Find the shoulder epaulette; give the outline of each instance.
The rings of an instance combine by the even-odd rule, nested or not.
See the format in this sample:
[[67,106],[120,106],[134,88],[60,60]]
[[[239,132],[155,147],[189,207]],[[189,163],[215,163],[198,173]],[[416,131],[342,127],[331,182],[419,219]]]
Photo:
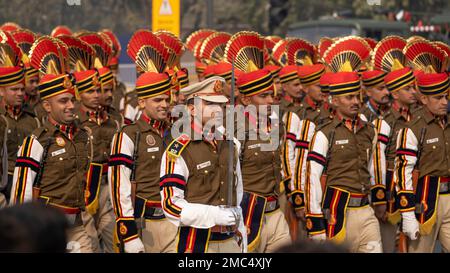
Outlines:
[[41,137],[44,133],[48,131],[44,126],[40,127],[39,127],[35,129],[32,133],[32,137],[33,137],[37,139]]
[[331,120],[328,120],[325,122],[321,124],[316,127],[316,131],[322,130],[324,128],[329,125],[333,122],[333,119],[329,119]]
[[182,135],[171,142],[168,146],[166,150],[167,153],[170,158],[175,159],[179,157],[183,151],[187,146],[191,140],[187,134],[182,134]]

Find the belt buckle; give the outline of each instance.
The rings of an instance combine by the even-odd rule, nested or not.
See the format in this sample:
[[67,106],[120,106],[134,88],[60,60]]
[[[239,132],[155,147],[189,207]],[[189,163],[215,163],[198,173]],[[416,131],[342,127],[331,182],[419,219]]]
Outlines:
[[234,233],[236,230],[236,226],[220,226],[220,232],[221,234],[225,234],[229,235],[230,233]]
[[164,215],[162,208],[154,208],[153,216],[156,217],[158,217]]

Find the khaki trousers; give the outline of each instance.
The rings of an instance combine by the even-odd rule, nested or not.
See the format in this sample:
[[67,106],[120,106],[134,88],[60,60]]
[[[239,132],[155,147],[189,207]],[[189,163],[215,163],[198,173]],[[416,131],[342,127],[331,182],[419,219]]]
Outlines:
[[93,245],[93,249],[95,253],[99,253],[103,252],[108,253],[114,253],[114,245],[113,247],[114,239],[115,217],[110,199],[109,192],[108,184],[103,183],[100,185],[99,198],[99,207],[95,215],[91,215],[86,211],[82,213],[83,221],[87,231],[89,235],[92,239]]
[[382,253],[382,245],[379,222],[374,213],[373,209],[368,204],[367,206],[355,208],[347,208],[346,217],[346,236],[344,240],[344,245],[353,253]]
[[81,215],[78,215],[74,226],[69,228],[67,232],[67,246],[66,248],[68,253],[93,253],[92,243],[91,238],[88,234],[83,224],[81,219]]
[[442,251],[446,253],[450,252],[450,194],[446,194],[444,195],[439,195],[437,210],[437,215],[436,221],[430,234],[425,236],[421,236],[416,240],[412,241],[408,239],[408,252],[417,253],[433,253],[437,239],[440,242],[442,247]]
[[291,239],[287,222],[283,213],[279,208],[274,211],[269,213],[265,213],[261,229],[260,240],[257,245],[252,252],[257,253],[272,253],[277,251],[281,247],[286,245],[291,244]]
[[145,248],[146,253],[176,253],[176,241],[178,229],[175,225],[165,218],[159,220],[153,220],[145,219],[145,228],[141,232],[142,235],[141,238]]
[[206,253],[241,253],[241,249],[238,244],[236,237],[232,237],[232,238],[226,240],[220,241],[210,241],[208,244],[208,248]]

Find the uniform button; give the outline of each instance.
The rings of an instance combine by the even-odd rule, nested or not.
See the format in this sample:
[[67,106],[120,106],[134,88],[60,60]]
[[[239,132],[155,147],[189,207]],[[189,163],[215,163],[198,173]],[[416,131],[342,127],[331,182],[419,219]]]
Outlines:
[[256,151],[255,153],[256,157],[258,154]]
[[344,146],[341,146],[342,149],[344,149]]
[[150,157],[153,159],[155,159],[155,156]]
[[436,149],[436,146],[433,145],[433,149]]
[[222,186],[224,183],[223,181],[220,182]]
[[209,172],[206,170],[203,172],[206,174]]
[[223,198],[221,198],[221,202],[224,202],[226,200]]
[[316,111],[320,113],[320,109],[319,109]]
[[64,159],[61,157],[58,159],[61,161]]

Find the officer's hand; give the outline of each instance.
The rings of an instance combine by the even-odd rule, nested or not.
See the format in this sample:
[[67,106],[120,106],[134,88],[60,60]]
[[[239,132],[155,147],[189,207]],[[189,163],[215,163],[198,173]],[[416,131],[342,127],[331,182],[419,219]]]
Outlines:
[[409,212],[403,212],[402,215],[402,232],[412,240],[414,240],[418,239],[419,235],[419,224],[417,220],[413,211]]
[[295,210],[295,213],[298,220],[299,218],[302,222],[306,222],[305,211],[305,209],[304,208],[300,208],[300,209]]
[[124,249],[126,253],[141,253],[145,252],[145,249],[143,244],[140,238],[136,238],[132,240],[124,243]]
[[387,215],[386,211],[387,209],[387,205],[385,204],[382,204],[378,205],[374,205],[373,210],[374,208],[375,215],[377,218],[378,219],[384,223],[387,221]]
[[309,238],[316,242],[322,242],[326,241],[326,235],[325,233],[321,233],[316,235],[312,235],[308,236],[311,237]]
[[238,217],[236,211],[238,210],[234,207],[231,208],[217,207],[217,212],[215,215],[215,224],[217,225],[224,226],[228,226],[237,225],[237,219]]

